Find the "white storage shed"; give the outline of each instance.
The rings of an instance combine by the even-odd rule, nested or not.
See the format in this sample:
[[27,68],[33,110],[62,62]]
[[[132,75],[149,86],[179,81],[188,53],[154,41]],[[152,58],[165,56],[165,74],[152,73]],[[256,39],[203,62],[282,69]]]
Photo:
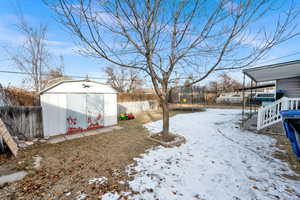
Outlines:
[[40,99],[42,108],[43,126],[44,137],[52,136],[62,134],[69,134],[78,132],[82,132],[107,126],[111,126],[117,124],[117,92],[111,86],[93,81],[85,80],[71,80],[66,81],[62,81],[40,92]]

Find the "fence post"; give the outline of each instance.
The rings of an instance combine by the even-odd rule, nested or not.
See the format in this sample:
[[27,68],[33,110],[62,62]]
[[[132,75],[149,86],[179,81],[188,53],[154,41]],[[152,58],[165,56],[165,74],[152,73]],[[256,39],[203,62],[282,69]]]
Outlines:
[[258,111],[257,125],[257,130],[260,130],[261,126],[262,118],[262,108],[259,108]]
[[288,110],[289,108],[289,99],[287,97],[283,97],[282,100],[282,110]]
[[[5,121],[8,125],[9,129],[11,129],[12,133],[13,136],[29,138],[39,137],[43,135],[42,132],[42,120],[41,107],[36,106],[34,107],[28,106],[30,107],[16,106],[8,106],[4,107],[0,107],[0,115],[3,115],[3,121]],[[10,114],[5,114],[5,112],[8,113],[12,113]]]

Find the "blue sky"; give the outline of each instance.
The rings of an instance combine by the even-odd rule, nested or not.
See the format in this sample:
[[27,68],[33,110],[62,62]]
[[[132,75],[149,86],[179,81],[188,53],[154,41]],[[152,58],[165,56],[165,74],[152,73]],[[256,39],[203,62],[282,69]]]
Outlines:
[[[76,53],[76,47],[68,32],[64,28],[64,27],[57,22],[51,10],[45,6],[41,0],[26,0],[24,1],[19,1],[24,16],[29,23],[34,26],[40,23],[47,24],[48,28],[48,47],[51,53],[58,58],[59,55],[63,55],[65,62],[65,73],[67,74],[83,76],[89,75],[90,76],[103,77],[102,68],[104,65],[94,59],[81,56]],[[19,71],[8,59],[8,57],[3,50],[3,48],[10,47],[18,44],[22,37],[16,29],[16,26],[18,18],[16,15],[18,9],[14,0],[9,0],[5,1],[0,1],[0,49],[1,47],[0,56],[0,70]],[[0,82],[5,85],[9,84],[13,85],[20,86],[21,82],[24,77],[23,75],[16,75],[0,73]]]
[[[35,25],[43,23],[48,25],[48,46],[51,53],[57,56],[61,54],[64,56],[65,62],[65,73],[67,74],[83,76],[89,75],[90,76],[103,77],[104,75],[102,71],[107,64],[103,61],[81,56],[76,53],[76,47],[71,36],[69,34],[55,19],[54,14],[41,0],[20,0],[19,4],[25,17],[30,24]],[[17,17],[16,15],[17,11],[16,0],[4,0],[0,2],[0,49],[1,47],[0,55],[0,70],[19,71],[8,59],[8,56],[5,54],[3,49],[7,46],[12,46],[18,44],[22,36],[17,32],[15,25],[17,22]],[[298,59],[300,59],[300,50],[299,46],[300,42],[300,37],[297,37],[278,47],[272,50],[264,60],[259,63],[264,64],[268,64]],[[22,86],[21,82],[24,77],[23,75],[17,75],[0,73],[0,83],[4,85],[10,84],[18,87]],[[233,76],[241,81],[241,74],[238,70],[234,72],[228,72]],[[203,84],[215,78],[216,74],[209,77]],[[265,23],[272,23],[272,18],[267,18]],[[280,58],[289,55],[297,53],[296,55]],[[300,8],[300,1],[297,6]],[[300,27],[298,27],[298,31],[300,31]]]

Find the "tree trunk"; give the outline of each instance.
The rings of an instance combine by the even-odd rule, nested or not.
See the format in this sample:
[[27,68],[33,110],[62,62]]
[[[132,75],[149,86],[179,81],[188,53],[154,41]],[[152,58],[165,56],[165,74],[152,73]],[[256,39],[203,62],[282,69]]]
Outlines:
[[168,103],[166,99],[165,101],[163,101],[161,102],[163,111],[163,129],[162,134],[163,140],[166,140],[168,138],[169,132],[169,112]]

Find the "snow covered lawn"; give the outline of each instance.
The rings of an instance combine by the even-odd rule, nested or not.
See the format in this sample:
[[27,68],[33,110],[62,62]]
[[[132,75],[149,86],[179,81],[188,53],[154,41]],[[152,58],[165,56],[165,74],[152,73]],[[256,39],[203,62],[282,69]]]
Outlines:
[[[254,134],[250,132],[239,130],[237,123],[241,112],[237,110],[211,109],[204,112],[177,115],[171,119],[171,132],[185,136],[187,140],[186,144],[173,148],[166,148],[160,147],[150,150],[141,157],[136,159],[138,165],[129,167],[128,172],[134,174],[134,179],[129,184],[133,191],[140,193],[131,197],[132,199],[161,200],[171,200],[180,199],[184,200],[199,199],[215,200],[278,199],[300,199],[300,183],[289,179],[284,178],[283,174],[296,175],[289,168],[287,164],[273,158],[271,155],[273,151],[278,150],[274,145],[276,141],[272,138],[267,136]],[[160,131],[162,126],[162,121],[152,122],[145,126],[153,133]]]

